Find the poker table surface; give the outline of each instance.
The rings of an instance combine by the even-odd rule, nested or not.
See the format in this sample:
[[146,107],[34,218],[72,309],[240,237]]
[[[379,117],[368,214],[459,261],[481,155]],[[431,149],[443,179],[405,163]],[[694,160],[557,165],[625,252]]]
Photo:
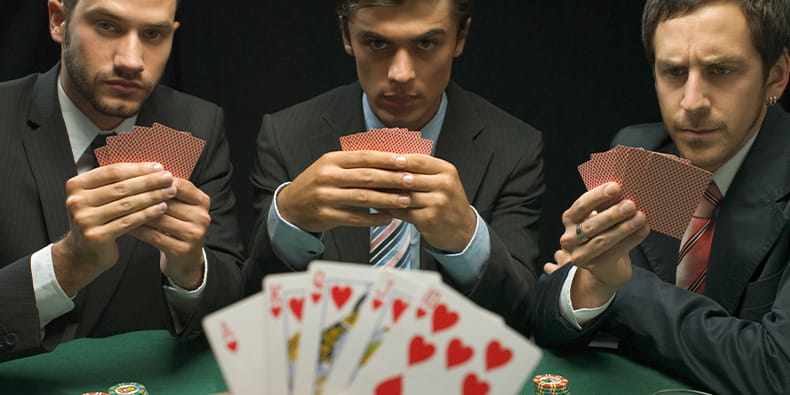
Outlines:
[[[0,394],[16,395],[21,394],[80,395],[86,392],[107,391],[109,387],[122,382],[137,382],[143,384],[151,395],[190,395],[213,394],[228,391],[212,352],[203,338],[188,342],[180,342],[165,331],[141,331],[97,339],[79,339],[59,346],[53,352],[0,363]],[[524,386],[521,394],[535,394],[531,378],[536,375],[548,373],[561,375],[569,380],[569,392],[575,395],[590,394],[650,394],[660,390],[693,388],[687,383],[637,363],[612,351],[586,350],[570,353],[561,353],[544,349],[543,358]]]

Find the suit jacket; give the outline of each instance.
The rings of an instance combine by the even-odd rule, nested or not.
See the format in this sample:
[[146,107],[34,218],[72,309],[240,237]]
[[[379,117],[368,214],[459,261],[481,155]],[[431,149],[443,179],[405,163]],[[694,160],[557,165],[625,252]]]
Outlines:
[[[580,333],[568,326],[558,313],[559,292],[569,267],[539,280],[539,307],[534,311],[535,338],[543,346],[583,346],[597,330],[604,329],[618,335],[622,346],[677,374],[691,379],[718,393],[790,393],[790,273],[788,269],[790,234],[788,219],[790,215],[790,140],[786,137],[790,126],[790,118],[779,106],[771,107],[761,130],[720,205],[710,256],[705,296],[674,287],[679,245],[679,240],[654,232],[630,254],[634,270],[631,281],[619,289],[613,302],[603,315],[588,323]],[[614,139],[614,144],[631,145],[676,154],[676,150],[661,123],[626,128]]]
[[[0,168],[4,169],[0,182],[0,330],[0,361],[51,350],[72,335],[65,335],[64,327],[69,320],[79,322],[75,337],[101,337],[133,330],[166,328],[174,332],[173,321],[161,286],[167,282],[159,270],[159,250],[128,235],[118,239],[119,261],[78,293],[75,310],[48,324],[42,341],[31,278],[30,257],[32,253],[61,238],[69,229],[69,220],[65,205],[65,182],[77,174],[68,137],[58,101],[56,84],[59,66],[44,74],[37,74],[0,84]],[[231,169],[228,147],[224,134],[224,117],[220,107],[159,85],[141,109],[136,123],[149,126],[155,121],[188,132],[208,142],[189,180],[211,197],[210,214],[213,220],[205,239],[208,278],[203,296],[183,335],[192,337],[199,330],[202,316],[241,297],[244,290],[240,270],[242,248],[233,208],[234,198],[230,188]]]
[[[459,289],[480,305],[505,317],[510,325],[523,332],[527,330],[527,315],[537,271],[539,198],[544,190],[542,168],[542,136],[537,130],[511,116],[479,97],[451,83],[447,89],[448,105],[445,119],[436,147],[436,156],[455,164],[468,199],[487,223],[491,239],[491,253],[481,275],[471,289]],[[274,114],[265,115],[258,139],[258,155],[251,177],[255,192],[255,208],[258,220],[253,235],[250,260],[244,269],[248,293],[260,288],[260,280],[266,274],[294,270],[291,266],[277,258],[272,250],[266,220],[273,193],[280,184],[293,179],[326,152],[340,150],[339,137],[366,129],[362,108],[362,90],[357,82],[330,91],[310,100]],[[369,227],[339,227],[324,233],[324,259],[358,263],[369,263]],[[425,248],[423,241],[420,257],[421,268],[441,271],[446,282],[455,285]]]

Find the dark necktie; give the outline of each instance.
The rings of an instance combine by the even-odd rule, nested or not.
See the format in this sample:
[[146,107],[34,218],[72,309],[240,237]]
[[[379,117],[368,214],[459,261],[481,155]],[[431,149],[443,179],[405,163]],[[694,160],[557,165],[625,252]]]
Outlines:
[[99,164],[94,152],[95,149],[102,147],[106,145],[106,139],[117,134],[114,132],[110,132],[104,134],[100,133],[93,139],[87,152],[85,153],[86,157],[86,163],[90,163],[90,169],[93,169],[99,167]]

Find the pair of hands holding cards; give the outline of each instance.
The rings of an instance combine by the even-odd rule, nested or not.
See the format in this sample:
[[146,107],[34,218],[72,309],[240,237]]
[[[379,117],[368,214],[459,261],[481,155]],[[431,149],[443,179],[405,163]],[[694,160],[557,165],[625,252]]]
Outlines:
[[376,269],[366,265],[346,264],[316,261],[310,264],[308,272],[268,275],[263,282],[263,291],[206,317],[203,326],[227,384],[233,394],[453,394],[481,395],[518,393],[542,356],[540,350],[503,323],[501,318],[479,307],[442,282],[438,273],[431,272]]
[[[56,246],[53,255],[60,257],[75,258],[90,265],[88,272],[96,276],[116,263],[119,251],[114,240],[127,233],[158,248],[163,254],[160,264],[162,272],[182,288],[195,289],[202,280],[202,249],[204,236],[210,222],[209,210],[210,198],[192,184],[188,179],[206,143],[187,132],[180,132],[159,124],[149,127],[135,126],[134,131],[107,138],[107,145],[95,150],[96,158],[101,166],[70,179],[66,185],[67,194],[66,205],[71,221],[70,230],[63,242]],[[71,295],[91,281],[94,276],[81,276],[71,281],[66,275],[64,290]]]
[[425,240],[433,247],[448,252],[461,252],[472,238],[476,223],[476,217],[468,202],[456,169],[451,163],[430,156],[433,142],[420,138],[420,132],[397,129],[375,129],[370,131],[342,137],[340,141],[343,150],[324,154],[280,192],[277,197],[277,206],[284,219],[306,231],[314,233],[322,232],[338,226],[355,226],[366,227],[387,225],[393,217],[414,224]]
[[[548,264],[543,268],[549,273],[571,261],[582,270],[577,271],[578,280],[574,279],[572,294],[574,308],[602,306],[617,288],[630,280],[631,268],[629,252],[645,239],[651,229],[677,239],[681,239],[704,192],[712,178],[712,173],[694,166],[689,161],[675,156],[631,147],[619,146],[605,152],[591,154],[591,160],[580,165],[578,169],[588,190],[563,215],[562,219],[566,229],[560,240],[562,248],[554,254],[558,264]],[[579,235],[580,231],[589,240],[582,240]],[[597,237],[604,242],[593,241]]]

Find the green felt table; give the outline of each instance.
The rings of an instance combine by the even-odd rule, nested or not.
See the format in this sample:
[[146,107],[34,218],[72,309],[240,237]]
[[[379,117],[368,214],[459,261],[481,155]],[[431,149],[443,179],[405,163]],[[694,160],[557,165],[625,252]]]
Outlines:
[[[0,364],[0,394],[14,395],[19,394],[79,395],[85,392],[106,391],[110,386],[122,382],[135,381],[144,384],[152,395],[191,395],[212,394],[228,391],[216,361],[204,339],[182,344],[165,331],[142,331],[100,339],[81,339],[61,345],[52,352]],[[687,384],[615,353],[606,351],[584,351],[566,355],[544,350],[543,358],[524,387],[523,394],[535,393],[530,378],[536,374],[551,373],[562,375],[570,381],[571,394],[650,394],[659,390],[674,388],[690,388]]]

